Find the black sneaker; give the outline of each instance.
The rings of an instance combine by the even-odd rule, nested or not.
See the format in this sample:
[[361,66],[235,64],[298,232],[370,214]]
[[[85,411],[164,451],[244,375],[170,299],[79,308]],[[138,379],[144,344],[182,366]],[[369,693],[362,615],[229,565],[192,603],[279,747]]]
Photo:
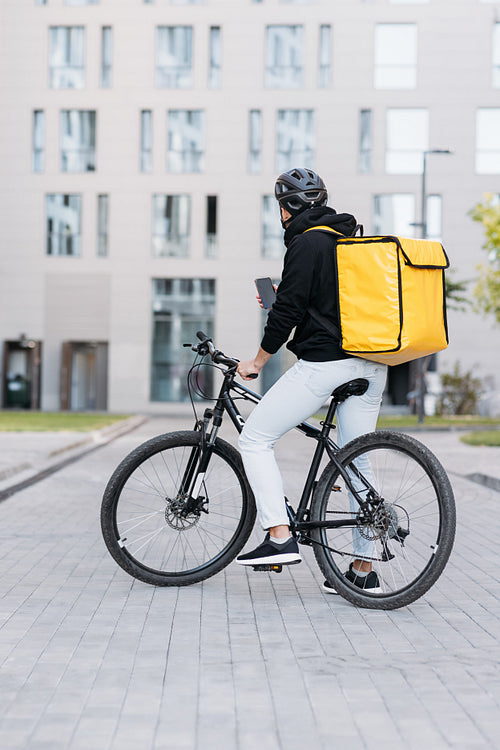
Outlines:
[[[383,593],[377,573],[374,571],[369,572],[366,576],[358,576],[353,568],[352,562],[344,575],[346,579],[358,587],[371,594],[378,594]],[[334,587],[327,581],[325,580],[323,584],[323,590],[332,594],[338,594]]]
[[292,536],[287,542],[282,544],[278,544],[272,541],[267,534],[263,542],[257,548],[250,552],[237,557],[236,562],[243,565],[251,565],[274,564],[284,565],[301,562],[302,558],[299,552],[296,540]]

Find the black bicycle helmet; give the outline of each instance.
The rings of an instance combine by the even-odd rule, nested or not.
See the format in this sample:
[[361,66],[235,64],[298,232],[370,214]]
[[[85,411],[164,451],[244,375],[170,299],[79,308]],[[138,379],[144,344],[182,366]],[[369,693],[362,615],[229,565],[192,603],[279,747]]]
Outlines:
[[328,195],[326,187],[321,177],[312,170],[304,168],[295,168],[281,174],[277,179],[275,185],[275,197],[283,207],[290,213],[293,218],[306,209],[316,206],[321,206],[325,205],[328,199]]

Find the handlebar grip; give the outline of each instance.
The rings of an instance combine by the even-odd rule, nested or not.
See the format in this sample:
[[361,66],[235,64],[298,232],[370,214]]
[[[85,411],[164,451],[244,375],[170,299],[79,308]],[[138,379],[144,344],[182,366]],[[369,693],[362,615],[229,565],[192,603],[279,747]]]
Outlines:
[[196,334],[197,338],[201,341],[203,342],[207,340],[209,340],[209,338],[205,333],[201,331],[197,331]]
[[258,373],[250,373],[248,376],[249,378],[254,379],[258,378]]

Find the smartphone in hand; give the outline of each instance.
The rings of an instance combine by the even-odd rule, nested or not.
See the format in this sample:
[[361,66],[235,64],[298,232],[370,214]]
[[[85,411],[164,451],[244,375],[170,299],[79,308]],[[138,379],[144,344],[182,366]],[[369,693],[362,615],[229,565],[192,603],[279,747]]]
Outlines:
[[265,309],[271,308],[276,298],[276,294],[273,283],[270,277],[266,277],[264,278],[259,278],[255,279],[255,282],[258,293],[262,301],[262,304]]

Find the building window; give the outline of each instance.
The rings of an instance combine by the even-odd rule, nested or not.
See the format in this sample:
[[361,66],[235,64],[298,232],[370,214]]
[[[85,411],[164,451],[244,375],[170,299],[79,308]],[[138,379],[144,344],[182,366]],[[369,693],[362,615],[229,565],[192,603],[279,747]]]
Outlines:
[[372,110],[368,109],[360,110],[359,149],[359,172],[362,174],[366,174],[371,172],[372,149]]
[[160,88],[190,88],[193,84],[192,55],[192,42],[193,32],[191,26],[158,26],[157,31],[156,72],[156,86]]
[[98,211],[97,234],[97,255],[100,257],[108,257],[108,240],[109,208],[109,196],[106,194],[98,195]]
[[280,220],[279,207],[274,195],[264,195],[262,203],[262,240],[261,253],[263,258],[280,260],[284,255],[283,234]]
[[492,85],[496,88],[500,88],[500,22],[495,22],[493,29],[493,54]]
[[152,110],[141,110],[140,127],[140,171],[144,173],[148,173],[152,171],[153,164],[152,155],[153,144],[152,143],[153,138],[152,127]]
[[250,110],[249,117],[249,172],[252,174],[258,174],[261,170],[262,133],[262,114],[261,110]]
[[217,255],[217,196],[207,196],[206,211],[206,257],[211,258],[215,258]]
[[321,25],[319,32],[319,67],[318,84],[320,88],[328,88],[331,83],[331,58],[332,54],[331,43],[331,25]]
[[200,110],[169,110],[168,115],[168,138],[167,171],[175,173],[192,172],[202,172],[204,164],[204,112]]
[[411,89],[416,87],[417,67],[417,24],[396,24],[377,24],[375,28],[375,50],[374,85],[376,89]]
[[266,66],[265,87],[270,88],[281,88],[288,89],[299,88],[302,84],[303,56],[303,27],[298,25],[290,26],[272,25],[267,27],[266,56]]
[[411,194],[383,194],[374,196],[373,233],[375,236],[386,235],[393,235],[405,237],[415,237],[415,196]]
[[314,160],[314,110],[279,110],[277,121],[277,153],[276,168],[279,173],[297,166],[313,168]]
[[43,110],[36,110],[33,114],[33,171],[39,173],[44,171],[45,139],[45,114]]
[[[151,381],[151,401],[189,401],[187,389],[187,374],[192,365],[192,351],[182,347],[184,343],[197,341],[196,332],[201,329],[211,338],[214,334],[214,329],[216,294],[216,283],[214,279],[178,278],[153,279],[153,327]],[[211,399],[213,389],[213,367],[202,367],[198,372],[196,378],[197,390]],[[197,400],[203,397],[195,394]]]
[[164,257],[168,256],[179,257],[188,257],[189,253],[190,227],[190,195],[169,195],[155,194],[153,198],[152,252],[154,257]]
[[101,46],[101,88],[110,88],[112,84],[112,28],[108,26],[106,27],[102,27]]
[[500,108],[482,108],[477,110],[476,119],[476,172],[479,174],[500,174]]
[[221,87],[222,57],[222,52],[221,31],[220,27],[210,27],[210,49],[209,72],[209,88],[213,89],[217,89]]
[[63,172],[84,172],[95,171],[96,165],[95,153],[96,149],[96,112],[84,110],[62,110],[61,115],[61,168]]
[[81,240],[81,206],[82,200],[80,195],[48,194],[46,198],[47,240],[46,249],[47,255],[58,256],[80,256]]
[[63,26],[50,27],[49,36],[49,86],[54,89],[63,89],[70,88],[83,89],[85,84],[85,64],[84,60],[85,36],[85,28],[80,26],[67,27]]
[[428,149],[429,118],[427,109],[420,108],[402,109],[388,109],[387,114],[387,134],[386,171],[390,174],[421,174],[423,165],[423,151]]
[[432,240],[440,242],[442,241],[442,197],[439,195],[428,195],[426,198],[426,238]]
[[47,0],[35,0],[35,4],[40,6],[45,5],[47,4]]

